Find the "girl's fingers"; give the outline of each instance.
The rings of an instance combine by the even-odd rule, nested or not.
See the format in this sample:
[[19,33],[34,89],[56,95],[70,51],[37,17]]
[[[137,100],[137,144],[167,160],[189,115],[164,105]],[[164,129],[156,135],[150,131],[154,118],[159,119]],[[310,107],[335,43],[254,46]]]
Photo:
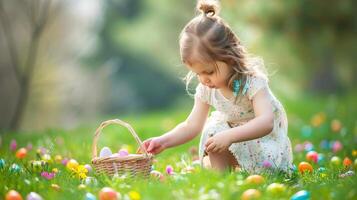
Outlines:
[[155,142],[154,141],[150,141],[150,145],[149,143],[147,150],[148,152],[152,151],[155,147],[155,143],[154,145]]
[[208,147],[213,141],[210,137],[206,142],[205,146]]
[[209,144],[207,148],[206,149],[207,152],[210,152],[214,149],[215,145],[213,144]]

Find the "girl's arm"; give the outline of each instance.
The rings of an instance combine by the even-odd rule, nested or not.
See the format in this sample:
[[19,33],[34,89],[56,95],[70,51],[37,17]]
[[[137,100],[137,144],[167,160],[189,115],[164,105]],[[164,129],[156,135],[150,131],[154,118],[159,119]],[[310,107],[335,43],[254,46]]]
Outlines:
[[272,131],[274,123],[274,115],[269,92],[266,88],[257,92],[252,99],[253,103],[253,107],[255,115],[255,118],[243,125],[232,128],[217,134],[213,137],[209,138],[206,143],[206,152],[220,152],[226,149],[233,143],[239,142],[256,139],[264,136],[268,134]]
[[179,124],[173,129],[162,136],[161,136],[163,140],[163,146],[166,148],[173,147],[187,142],[191,140],[199,134],[202,130],[208,115],[210,106],[207,104],[201,101],[199,98],[195,97],[194,105],[190,114],[187,119],[183,122]]

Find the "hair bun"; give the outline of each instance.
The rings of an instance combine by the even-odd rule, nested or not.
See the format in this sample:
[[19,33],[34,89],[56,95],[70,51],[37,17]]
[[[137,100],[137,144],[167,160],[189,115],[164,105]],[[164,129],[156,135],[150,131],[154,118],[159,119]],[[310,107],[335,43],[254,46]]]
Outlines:
[[218,15],[220,7],[219,4],[218,0],[199,0],[197,4],[197,8],[202,14],[206,16],[211,17]]

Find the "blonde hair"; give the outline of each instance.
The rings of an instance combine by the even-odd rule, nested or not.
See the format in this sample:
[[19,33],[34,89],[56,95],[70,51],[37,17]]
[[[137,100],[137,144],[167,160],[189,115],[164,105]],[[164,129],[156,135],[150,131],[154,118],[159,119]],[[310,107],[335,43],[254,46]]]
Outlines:
[[[218,68],[216,61],[220,61],[223,62],[233,69],[228,80],[227,86],[233,90],[233,80],[241,80],[243,86],[247,83],[248,76],[258,73],[265,74],[265,68],[262,59],[255,57],[249,55],[237,36],[236,36],[232,30],[218,15],[220,8],[218,1],[210,0],[202,0],[197,2],[197,10],[201,13],[194,18],[185,26],[180,35],[180,41],[179,39],[181,59],[183,63],[190,64],[194,58],[198,60],[203,63],[213,63]],[[186,83],[186,90],[188,91],[191,80],[196,76],[191,70],[184,79]],[[241,93],[243,88],[241,86],[238,93]],[[194,54],[196,57],[192,58]]]

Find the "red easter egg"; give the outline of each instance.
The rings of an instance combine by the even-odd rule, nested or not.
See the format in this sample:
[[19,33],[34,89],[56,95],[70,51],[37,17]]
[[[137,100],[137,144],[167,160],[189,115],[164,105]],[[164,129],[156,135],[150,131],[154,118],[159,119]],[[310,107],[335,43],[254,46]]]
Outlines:
[[6,194],[5,199],[6,200],[23,200],[22,196],[16,191],[15,190],[11,190]]
[[309,151],[306,155],[306,159],[309,161],[314,161],[312,162],[317,163],[318,159],[318,153],[314,151]]
[[118,196],[117,192],[113,189],[108,187],[105,187],[101,189],[99,193],[99,200],[118,200]]
[[298,167],[298,168],[300,172],[300,173],[304,173],[305,171],[312,172],[313,170],[313,168],[309,163],[305,162],[300,162],[299,166]]
[[27,149],[25,148],[20,148],[16,153],[16,157],[20,159],[22,159],[26,157],[27,153]]

